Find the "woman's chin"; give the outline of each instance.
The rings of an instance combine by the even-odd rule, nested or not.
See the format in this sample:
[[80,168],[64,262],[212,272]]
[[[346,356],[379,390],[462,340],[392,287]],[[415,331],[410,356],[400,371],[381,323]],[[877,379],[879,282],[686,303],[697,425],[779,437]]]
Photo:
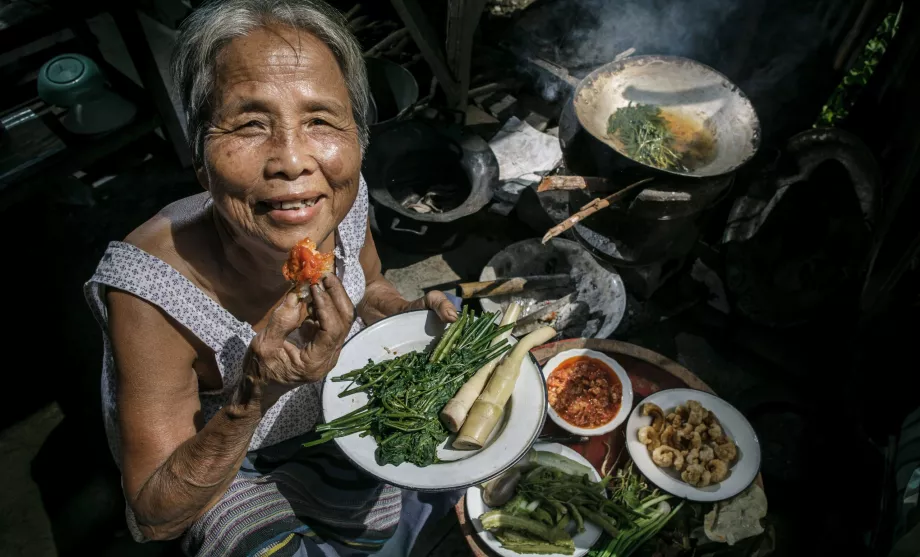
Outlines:
[[[317,246],[320,246],[321,251],[328,251],[323,245],[325,241],[334,230],[334,226],[328,226],[323,223],[313,221],[301,226],[269,226],[265,233],[266,241],[276,249],[280,251],[288,252],[299,242],[305,238],[309,238],[315,242]],[[321,222],[326,219],[320,219]]]

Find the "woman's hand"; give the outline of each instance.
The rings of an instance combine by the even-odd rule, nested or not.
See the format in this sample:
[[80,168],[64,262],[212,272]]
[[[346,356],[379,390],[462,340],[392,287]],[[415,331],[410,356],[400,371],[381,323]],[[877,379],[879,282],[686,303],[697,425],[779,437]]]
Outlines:
[[[307,304],[298,299],[296,293],[290,291],[272,314],[266,327],[252,340],[244,362],[244,376],[239,393],[240,403],[260,402],[263,413],[286,392],[303,384],[319,381],[336,365],[340,352],[355,318],[355,309],[339,279],[332,275],[327,275],[323,280],[324,290],[315,286],[311,287],[313,314],[307,320]],[[301,342],[296,345],[286,339],[296,331]]]
[[421,298],[408,303],[407,308],[403,311],[409,311],[425,309],[435,311],[442,321],[449,323],[455,322],[458,318],[458,310],[442,291],[431,291]]

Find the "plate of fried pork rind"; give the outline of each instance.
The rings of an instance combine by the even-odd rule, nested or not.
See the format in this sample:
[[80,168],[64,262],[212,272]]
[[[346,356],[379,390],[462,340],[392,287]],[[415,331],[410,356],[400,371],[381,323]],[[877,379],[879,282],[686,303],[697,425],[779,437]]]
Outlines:
[[696,501],[718,501],[732,497],[747,488],[755,479],[759,470],[761,457],[758,439],[748,420],[736,409],[725,401],[711,394],[690,389],[671,389],[652,394],[636,405],[628,420],[626,430],[627,447],[633,460],[644,475],[660,488],[677,496]]

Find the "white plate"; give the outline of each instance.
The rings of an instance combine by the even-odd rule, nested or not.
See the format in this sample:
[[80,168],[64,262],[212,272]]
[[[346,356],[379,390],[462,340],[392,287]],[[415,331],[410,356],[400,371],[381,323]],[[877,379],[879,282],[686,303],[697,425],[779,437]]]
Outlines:
[[[525,455],[539,435],[546,415],[546,393],[543,377],[533,357],[523,360],[520,376],[511,395],[503,420],[485,448],[478,451],[463,451],[450,448],[453,435],[438,449],[438,458],[444,461],[423,468],[406,462],[398,466],[377,464],[375,457],[376,443],[372,436],[353,435],[335,439],[345,456],[361,469],[391,485],[414,491],[442,491],[459,489],[485,482],[514,464]],[[337,396],[349,388],[350,382],[331,382],[333,378],[366,365],[369,359],[379,363],[410,351],[427,349],[434,346],[445,326],[432,311],[415,311],[387,318],[361,331],[345,344],[335,367],[327,376],[323,386],[322,403],[324,419],[329,422],[367,404],[367,394],[359,393],[343,398]]]
[[597,428],[580,428],[563,420],[551,406],[547,404],[550,418],[558,425],[564,429],[577,435],[590,436],[602,435],[612,431],[626,420],[633,403],[633,391],[631,382],[625,369],[612,358],[603,353],[587,349],[572,349],[561,352],[549,360],[543,367],[544,378],[548,379],[552,372],[565,361],[574,357],[585,356],[599,360],[608,365],[616,374],[622,385],[622,397],[620,409],[611,421]]
[[[691,389],[671,389],[654,393],[640,402],[630,415],[626,429],[627,447],[631,457],[643,474],[658,487],[674,495],[694,501],[708,502],[719,501],[735,496],[749,486],[755,479],[760,467],[761,453],[758,439],[748,420],[737,410],[727,402],[711,394]],[[724,431],[738,446],[738,457],[725,480],[717,484],[702,488],[693,487],[680,479],[679,474],[671,468],[663,469],[654,464],[647,449],[637,438],[639,428],[651,424],[651,418],[640,414],[641,405],[646,402],[657,404],[666,414],[678,405],[685,404],[689,400],[697,400],[705,408],[713,412],[719,420]]]
[[[466,493],[466,503],[468,515],[480,539],[495,553],[503,557],[517,557],[522,554],[502,548],[501,543],[489,532],[483,529],[479,517],[491,509],[482,499],[482,492],[480,486],[469,487]],[[585,531],[574,536],[575,549],[573,557],[583,557],[602,535],[602,529],[586,520],[584,523]],[[534,446],[535,450],[544,451],[562,455],[591,468],[594,481],[600,481],[601,477],[591,464],[581,455],[568,447],[554,443],[538,444]],[[549,557],[563,557],[563,554],[554,554]]]

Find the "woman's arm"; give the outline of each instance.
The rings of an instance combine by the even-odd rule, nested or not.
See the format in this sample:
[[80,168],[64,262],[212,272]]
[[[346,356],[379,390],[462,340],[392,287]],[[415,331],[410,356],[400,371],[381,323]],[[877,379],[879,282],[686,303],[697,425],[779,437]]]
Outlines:
[[358,314],[366,325],[370,325],[386,317],[407,311],[426,308],[436,311],[443,321],[450,322],[456,321],[458,315],[456,309],[442,292],[434,291],[430,292],[420,299],[411,302],[404,299],[395,288],[382,274],[382,266],[368,222],[366,233],[365,242],[360,254],[360,261],[366,278],[366,288],[364,297],[357,307]]
[[192,341],[179,332],[181,328],[156,308],[130,294],[111,290],[108,295],[109,327],[117,370],[117,386],[124,489],[141,531],[149,539],[159,540],[176,538],[215,503],[230,485],[245,455],[252,435],[261,417],[259,402],[253,400],[224,407],[198,431],[200,412],[197,375],[193,368],[196,356]]
[[[273,311],[264,329],[251,341],[243,363],[243,377],[231,403],[221,409],[206,425],[202,424],[198,394],[198,377],[193,368],[199,353],[208,353],[206,346],[196,350],[193,340],[182,333],[186,330],[146,302],[124,292],[113,291],[108,294],[109,324],[117,370],[117,398],[122,445],[122,468],[125,493],[142,533],[150,539],[171,539],[179,536],[219,500],[232,482],[247,451],[252,436],[266,410],[284,393],[301,385],[321,380],[334,366],[354,318],[354,309],[340,281],[332,275],[323,278],[324,289],[311,288],[313,314],[305,321],[307,309],[295,292],[289,292]],[[299,347],[285,340],[297,330],[301,343]]]

